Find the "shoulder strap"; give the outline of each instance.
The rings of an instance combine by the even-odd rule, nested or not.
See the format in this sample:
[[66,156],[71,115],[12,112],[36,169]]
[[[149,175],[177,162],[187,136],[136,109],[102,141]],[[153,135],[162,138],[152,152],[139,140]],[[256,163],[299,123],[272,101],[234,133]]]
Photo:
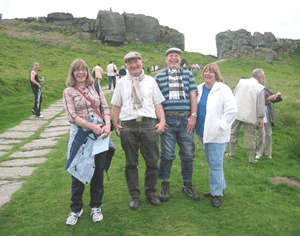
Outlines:
[[92,106],[97,113],[100,118],[104,120],[97,108],[91,100],[90,98],[89,98],[81,91],[76,87],[74,87],[77,91],[81,93],[86,99],[86,100],[90,102]]

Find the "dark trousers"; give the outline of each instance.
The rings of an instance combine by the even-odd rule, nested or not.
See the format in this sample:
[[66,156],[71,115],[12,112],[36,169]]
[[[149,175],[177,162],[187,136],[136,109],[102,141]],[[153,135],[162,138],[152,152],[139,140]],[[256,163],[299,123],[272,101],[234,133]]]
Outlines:
[[147,196],[155,194],[156,190],[155,187],[157,183],[158,171],[158,167],[157,162],[159,158],[159,151],[158,142],[159,138],[156,132],[155,126],[156,122],[155,119],[147,118],[143,121],[122,121],[122,125],[123,127],[120,132],[121,141],[122,147],[125,153],[126,159],[125,176],[129,192],[132,198],[140,197],[139,179],[138,172],[138,163],[139,149],[145,161],[146,166],[145,175],[145,193]]
[[[94,174],[91,181],[90,186],[90,198],[91,198],[89,206],[92,208],[96,207],[98,208],[102,204],[102,200],[104,192],[103,181],[103,172],[105,164],[106,156],[107,152],[102,153],[98,154],[95,157],[95,167]],[[85,187],[83,183],[73,176],[72,177],[72,199],[71,197],[72,204],[70,205],[71,211],[75,212],[79,212],[82,209],[83,205],[82,197]]]
[[33,90],[34,95],[35,97],[34,106],[33,108],[35,112],[36,116],[40,116],[41,112],[40,114],[40,110],[42,101],[42,96],[41,89],[37,89],[39,90]]

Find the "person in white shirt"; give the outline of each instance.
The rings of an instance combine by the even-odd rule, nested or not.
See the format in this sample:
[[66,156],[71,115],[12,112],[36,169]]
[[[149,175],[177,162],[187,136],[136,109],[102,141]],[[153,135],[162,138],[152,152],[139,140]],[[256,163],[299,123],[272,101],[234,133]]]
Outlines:
[[238,110],[238,114],[236,119],[232,125],[231,130],[231,135],[229,145],[230,149],[230,153],[225,155],[229,158],[234,158],[235,146],[238,140],[239,132],[240,128],[243,123],[244,127],[244,147],[249,149],[249,164],[253,164],[259,161],[255,160],[254,159],[256,147],[256,128],[260,129],[263,128],[263,119],[265,116],[265,114],[264,86],[259,83],[265,78],[264,70],[258,68],[253,71],[250,79],[241,79],[236,87],[234,91],[234,95],[237,103]]
[[[154,78],[144,74],[141,54],[137,52],[131,52],[125,55],[124,60],[128,70],[127,75],[119,80],[112,98],[111,103],[113,105],[112,120],[114,121],[116,134],[121,138],[121,144],[125,153],[126,161],[125,176],[131,200],[129,204],[129,209],[136,210],[139,208],[139,203],[140,193],[138,171],[138,163],[139,149],[146,163],[145,180],[145,195],[150,204],[157,206],[161,205],[160,199],[156,197],[156,191],[155,187],[157,183],[158,171],[159,148],[158,143],[159,139],[158,135],[164,132],[166,124],[164,111],[161,103],[165,100]],[[118,124],[121,119],[121,125]],[[157,124],[157,117],[159,121]]]
[[107,75],[109,78],[109,90],[111,90],[112,82],[113,84],[113,86],[115,90],[116,84],[116,79],[117,69],[116,65],[114,65],[112,60],[108,63],[111,63],[107,66],[106,71],[107,71]]

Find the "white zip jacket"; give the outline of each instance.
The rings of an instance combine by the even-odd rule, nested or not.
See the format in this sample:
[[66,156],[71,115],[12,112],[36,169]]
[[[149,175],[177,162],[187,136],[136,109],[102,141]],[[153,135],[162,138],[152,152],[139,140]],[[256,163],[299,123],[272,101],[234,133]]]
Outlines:
[[[229,142],[230,138],[230,133],[232,124],[236,118],[237,114],[237,107],[235,99],[231,90],[229,86],[221,82],[215,82],[207,98],[206,115],[204,124],[204,128],[203,143],[225,143]],[[206,83],[201,83],[203,84],[198,85],[198,89],[197,104],[198,104],[201,98],[203,91],[203,87]],[[200,140],[200,135],[196,135],[196,139],[198,143]]]

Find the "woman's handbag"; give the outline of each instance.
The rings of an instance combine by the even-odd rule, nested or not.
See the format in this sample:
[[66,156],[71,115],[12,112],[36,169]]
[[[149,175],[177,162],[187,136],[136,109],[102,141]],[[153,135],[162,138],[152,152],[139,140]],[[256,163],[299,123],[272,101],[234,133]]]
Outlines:
[[[100,118],[104,121],[104,119],[102,115],[100,113],[97,108],[91,100],[90,98],[89,98],[81,91],[76,87],[73,87],[78,91],[85,97],[87,101],[89,101],[96,112]],[[113,123],[111,119],[111,130],[112,132],[115,128]],[[100,98],[100,95],[98,92],[99,96]],[[100,100],[101,102],[101,97]]]

